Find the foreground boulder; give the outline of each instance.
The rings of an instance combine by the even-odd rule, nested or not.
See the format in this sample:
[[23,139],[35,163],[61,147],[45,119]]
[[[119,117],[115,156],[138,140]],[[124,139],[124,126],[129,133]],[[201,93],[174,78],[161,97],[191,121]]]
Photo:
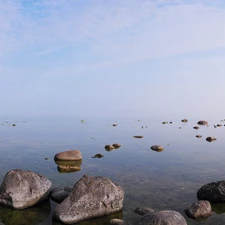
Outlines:
[[179,212],[171,210],[165,210],[161,211],[149,213],[141,217],[140,221],[136,224],[139,225],[187,225],[187,223],[185,219]]
[[211,202],[225,202],[225,180],[221,180],[223,181],[213,182],[203,185],[198,191],[197,194],[198,199],[203,200],[207,200]]
[[34,172],[23,170],[16,169],[8,172],[5,176],[0,189],[0,204],[13,208],[18,209],[24,209],[33,206],[43,200],[47,199],[50,188],[52,184],[48,179]]
[[189,218],[190,217],[196,219],[200,218],[204,218],[212,215],[212,209],[211,205],[209,201],[202,200],[200,201],[199,201],[188,206],[186,210],[185,211],[185,212]]
[[94,177],[92,176],[84,175],[75,185],[67,198],[60,204],[56,206],[53,212],[53,218],[54,218],[66,224],[70,224],[74,223],[91,218],[96,217],[102,216],[116,212],[121,210],[123,206],[124,194],[123,188],[115,184],[107,178],[98,176]]

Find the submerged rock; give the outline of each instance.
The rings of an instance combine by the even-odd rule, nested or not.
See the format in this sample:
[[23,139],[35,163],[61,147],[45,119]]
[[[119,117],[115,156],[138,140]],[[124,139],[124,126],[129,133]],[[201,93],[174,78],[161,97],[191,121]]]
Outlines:
[[196,138],[202,138],[202,135],[196,135]]
[[150,213],[155,212],[156,211],[151,208],[143,207],[139,207],[135,209],[134,212],[138,214],[143,216],[144,215]]
[[195,219],[201,218],[205,218],[211,216],[212,214],[212,208],[210,202],[205,200],[201,200],[188,206],[186,210],[185,208],[185,214],[186,212],[187,216]]
[[197,129],[196,130],[200,128],[198,126],[194,126],[193,129]]
[[80,151],[78,150],[70,150],[66,151],[58,153],[54,156],[54,160],[57,161],[61,160],[62,161],[71,161],[80,160],[82,159],[82,155]]
[[164,147],[159,145],[155,145],[151,146],[151,149],[155,151],[160,152],[164,150]]
[[116,148],[112,145],[105,145],[105,149],[109,151],[110,150],[112,150]]
[[55,160],[55,162],[58,166],[57,168],[58,172],[62,173],[66,173],[75,172],[81,170],[82,160],[73,160],[75,161],[69,160],[70,161],[66,160]]
[[207,200],[211,202],[225,202],[225,180],[221,180],[223,181],[213,182],[203,185],[198,191],[197,194],[198,199],[203,200]]
[[120,148],[121,146],[121,144],[115,143],[111,145],[115,148]]
[[186,119],[182,119],[181,122],[188,122],[188,120]]
[[128,225],[130,224],[121,219],[111,219],[110,222],[110,224],[115,225]]
[[53,218],[54,218],[66,224],[76,223],[77,222],[91,218],[96,217],[102,216],[116,212],[121,210],[123,206],[124,194],[123,188],[115,184],[107,178],[98,176],[94,177],[92,176],[84,175],[75,185],[67,198],[60,204],[56,206],[53,212]]
[[165,210],[161,211],[149,213],[141,217],[140,221],[136,224],[139,225],[187,225],[187,223],[185,219],[179,212],[171,210]]
[[58,203],[60,203],[67,197],[68,197],[69,194],[72,190],[72,188],[68,187],[63,187],[61,188],[53,188],[50,193],[50,198],[54,201]]
[[13,208],[18,209],[24,209],[33,206],[38,203],[42,201],[47,199],[51,185],[52,185],[51,181],[44,177],[34,172],[23,170],[15,169],[17,170],[12,170],[8,172],[5,176],[0,189],[0,204]]
[[96,154],[91,158],[100,158],[104,157],[104,155],[99,153],[97,154]]
[[136,138],[143,138],[143,136],[137,135],[132,137]]

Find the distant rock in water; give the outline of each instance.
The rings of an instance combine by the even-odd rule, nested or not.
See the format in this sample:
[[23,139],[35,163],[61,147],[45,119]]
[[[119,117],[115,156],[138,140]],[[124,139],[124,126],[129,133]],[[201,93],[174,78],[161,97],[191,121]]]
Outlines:
[[198,126],[194,126],[193,129],[197,129],[196,130],[200,128]]
[[188,122],[188,120],[186,119],[182,119],[181,122]]
[[113,124],[113,126],[117,126],[117,124]]
[[164,150],[164,147],[159,145],[155,145],[151,146],[151,149],[155,151],[160,152]]
[[196,138],[202,138],[202,135],[196,135]]
[[223,125],[221,124],[217,124],[217,127],[221,127]]
[[137,135],[135,136],[132,137],[134,138],[143,138],[143,136]]
[[59,160],[63,161],[67,160],[65,161],[71,161],[80,160],[82,159],[82,155],[80,151],[78,150],[70,150],[66,151],[58,153],[54,156],[54,160],[56,161],[56,160],[60,161]]
[[208,137],[207,136],[206,141],[211,142],[216,140],[216,138],[214,137]]
[[105,149],[108,151],[115,149],[116,148],[112,145],[105,145]]
[[115,143],[111,145],[115,148],[120,148],[121,146],[121,144],[117,143]]
[[91,158],[100,158],[104,157],[104,155],[99,153],[97,154],[96,154]]
[[204,120],[201,120],[196,123],[199,125],[208,125],[208,122]]

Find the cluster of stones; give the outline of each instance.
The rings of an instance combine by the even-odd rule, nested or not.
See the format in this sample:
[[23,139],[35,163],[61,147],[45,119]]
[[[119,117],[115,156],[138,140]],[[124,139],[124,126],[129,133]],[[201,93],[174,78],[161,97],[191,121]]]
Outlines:
[[1,205],[15,209],[24,209],[32,207],[41,202],[50,198],[58,203],[54,209],[52,215],[53,218],[66,224],[76,223],[90,218],[102,216],[122,210],[124,197],[124,192],[122,187],[114,183],[106,177],[84,175],[74,186],[73,188],[56,188],[51,190],[52,182],[43,176],[31,171],[21,170],[17,169],[8,172],[5,176],[0,188],[0,203]]
[[113,143],[115,144],[109,145],[111,144],[105,145],[105,149],[108,151],[110,151],[114,149],[120,148],[121,146],[121,145],[117,143]]

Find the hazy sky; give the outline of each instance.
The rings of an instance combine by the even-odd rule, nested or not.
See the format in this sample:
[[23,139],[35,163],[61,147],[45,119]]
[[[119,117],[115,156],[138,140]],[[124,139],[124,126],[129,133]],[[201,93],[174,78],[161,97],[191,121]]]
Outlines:
[[138,118],[156,116],[171,118],[195,117],[205,119],[212,117],[225,118],[225,0],[220,0],[0,0],[0,100],[1,104],[0,117],[15,116],[20,116],[24,118],[32,116],[79,116],[83,118],[87,116],[132,116]]

